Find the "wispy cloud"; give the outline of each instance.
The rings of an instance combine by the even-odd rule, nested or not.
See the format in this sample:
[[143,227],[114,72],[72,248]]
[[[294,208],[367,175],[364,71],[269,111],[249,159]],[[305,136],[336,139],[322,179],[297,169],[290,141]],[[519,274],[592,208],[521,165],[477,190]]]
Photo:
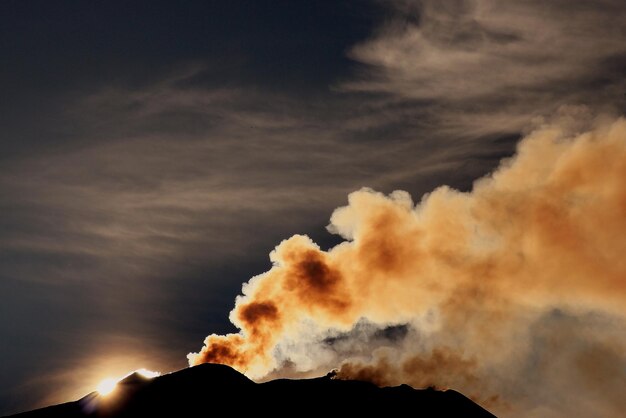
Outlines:
[[[203,264],[209,258],[220,259],[242,257],[267,234],[279,237],[325,223],[325,214],[344,200],[347,193],[362,186],[395,187],[403,182],[423,191],[466,161],[469,148],[449,142],[406,140],[407,132],[392,134],[388,143],[358,137],[366,134],[358,122],[359,113],[350,101],[338,103],[304,102],[269,92],[190,88],[185,85],[194,72],[177,75],[142,88],[108,88],[91,93],[67,108],[67,121],[75,124],[85,141],[4,162],[0,181],[7,215],[2,220],[5,232],[1,247],[15,255],[13,274],[28,280],[79,281],[88,276],[93,280],[112,280],[116,277],[163,275],[166,264],[178,268],[178,262]],[[382,123],[374,122],[372,129],[379,129]],[[453,183],[465,177],[449,177]],[[29,252],[43,257],[28,258]],[[495,144],[496,154],[503,151]],[[70,267],[64,260],[74,260]]]
[[624,107],[625,82],[622,76],[626,61],[626,32],[622,23],[626,18],[626,8],[620,0],[571,2],[530,0],[507,2],[486,0],[464,1],[420,1],[395,0],[387,2],[392,11],[388,20],[371,38],[355,46],[349,54],[352,58],[369,66],[360,78],[343,83],[339,88],[350,91],[390,94],[389,100],[428,104],[423,117],[436,120],[447,133],[470,137],[505,132],[516,132],[526,127],[533,117],[552,113],[561,105],[582,104],[609,108]]

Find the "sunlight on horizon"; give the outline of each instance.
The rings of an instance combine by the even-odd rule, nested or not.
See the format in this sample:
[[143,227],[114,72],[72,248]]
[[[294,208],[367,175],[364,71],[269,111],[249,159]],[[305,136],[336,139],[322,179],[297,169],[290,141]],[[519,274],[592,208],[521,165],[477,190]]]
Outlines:
[[97,389],[96,389],[99,395],[106,396],[113,392],[116,387],[119,380],[118,379],[110,378],[105,378],[98,384]]
[[135,373],[147,379],[151,379],[160,376],[161,372],[149,370],[145,368],[140,368],[128,373],[122,377],[118,378],[113,378],[109,377],[101,380],[96,389],[99,395],[106,396],[112,393],[116,389],[118,382]]
[[154,371],[143,368],[140,368],[128,374],[136,373],[144,377],[149,379],[157,377],[161,375],[161,373],[157,371]]

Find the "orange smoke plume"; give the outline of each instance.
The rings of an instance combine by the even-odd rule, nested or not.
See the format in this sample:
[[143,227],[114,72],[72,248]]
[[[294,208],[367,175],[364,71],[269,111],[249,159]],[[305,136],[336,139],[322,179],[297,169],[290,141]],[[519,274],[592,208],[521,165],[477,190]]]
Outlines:
[[362,368],[348,358],[339,375],[358,376],[376,372],[375,381],[391,384],[419,372],[413,382],[438,386],[437,379],[445,381],[446,368],[432,365],[450,364],[449,373],[461,376],[467,385],[476,381],[473,369],[485,359],[493,362],[521,351],[517,343],[508,346],[521,332],[512,325],[521,318],[552,307],[570,307],[574,309],[602,310],[621,317],[626,315],[626,143],[626,121],[621,119],[589,132],[569,137],[560,127],[546,126],[520,141],[515,157],[502,162],[494,173],[477,181],[471,192],[463,193],[444,186],[427,195],[415,206],[407,192],[397,191],[388,196],[366,189],[351,193],[348,206],[334,210],[328,230],[344,237],[346,241],[324,252],[306,236],[296,235],[282,242],[270,255],[274,267],[246,283],[229,318],[242,331],[224,336],[209,335],[201,352],[188,354],[190,365],[213,361],[228,364],[253,377],[261,377],[282,365],[279,361],[307,359],[309,369],[321,364],[310,354],[296,353],[299,340],[311,341],[311,335],[327,336],[329,331],[346,333],[364,318],[382,326],[405,323],[421,330],[419,343],[404,344],[394,367],[401,372],[386,377],[379,365],[391,362],[389,355],[373,352]]

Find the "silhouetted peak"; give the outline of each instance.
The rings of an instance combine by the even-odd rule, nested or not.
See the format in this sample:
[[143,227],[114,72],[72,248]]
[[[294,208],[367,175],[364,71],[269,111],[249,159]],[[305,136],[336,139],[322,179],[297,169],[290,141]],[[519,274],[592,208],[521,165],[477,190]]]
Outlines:
[[[19,414],[23,418],[80,418],[92,416],[113,418],[147,416],[180,417],[209,416],[232,406],[238,416],[267,414],[273,417],[301,415],[324,416],[330,411],[334,416],[345,415],[368,415],[383,410],[385,416],[403,416],[408,411],[416,411],[416,415],[430,417],[466,417],[489,418],[494,416],[456,391],[416,390],[407,385],[380,388],[369,382],[336,379],[332,373],[323,377],[308,379],[279,379],[257,384],[230,367],[219,364],[203,364],[149,379],[135,372],[120,381],[115,391],[104,397],[94,392],[77,401]],[[232,404],[232,399],[238,399],[238,403]]]
[[144,384],[150,381],[151,379],[137,372],[133,372],[118,382],[118,386],[121,385],[131,386]]
[[183,369],[172,373],[166,374],[155,379],[155,381],[160,382],[176,380],[191,382],[205,386],[212,386],[217,385],[221,386],[240,385],[250,385],[255,383],[244,375],[227,365],[210,363],[205,363],[199,365]]

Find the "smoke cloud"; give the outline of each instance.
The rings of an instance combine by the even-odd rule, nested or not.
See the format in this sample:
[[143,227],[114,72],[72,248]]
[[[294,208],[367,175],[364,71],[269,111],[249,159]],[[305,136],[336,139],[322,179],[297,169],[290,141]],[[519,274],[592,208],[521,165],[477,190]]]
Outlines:
[[465,193],[443,186],[426,195],[415,205],[407,192],[396,191],[387,196],[366,188],[349,194],[348,205],[334,210],[328,229],[346,240],[326,252],[305,236],[296,235],[282,242],[269,256],[274,267],[246,283],[229,318],[241,331],[236,334],[207,336],[201,352],[188,354],[190,366],[210,361],[228,364],[254,378],[312,373],[338,366],[338,377],[366,379],[381,385],[407,383],[417,387],[454,388],[467,394],[497,412],[512,416],[617,416],[626,406],[618,392],[626,383],[626,137],[626,119],[616,119],[580,132],[573,123],[545,123],[519,142],[515,157],[503,161],[492,174],[476,181],[472,191]]

